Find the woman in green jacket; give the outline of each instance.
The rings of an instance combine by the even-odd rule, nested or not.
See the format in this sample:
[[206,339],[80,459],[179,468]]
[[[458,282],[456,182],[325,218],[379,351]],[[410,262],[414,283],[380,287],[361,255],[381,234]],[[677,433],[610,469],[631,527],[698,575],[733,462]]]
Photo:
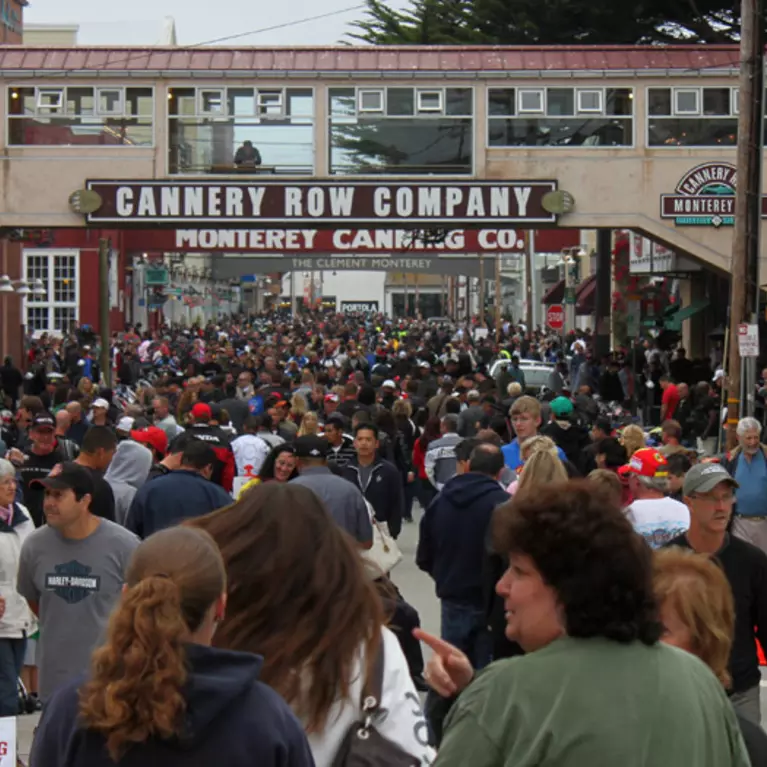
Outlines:
[[657,767],[661,765],[690,765],[696,767],[747,767],[749,762],[735,715],[720,682],[698,658],[660,642],[662,630],[652,584],[652,553],[617,506],[585,482],[569,482],[517,497],[497,510],[493,530],[496,551],[506,555],[511,564],[496,587],[506,606],[506,637],[519,643],[528,654],[494,663],[472,681],[473,671],[464,655],[438,640],[429,640],[436,652],[425,677],[438,693],[448,696],[462,692],[447,718],[445,735],[436,762],[437,767],[611,767]]

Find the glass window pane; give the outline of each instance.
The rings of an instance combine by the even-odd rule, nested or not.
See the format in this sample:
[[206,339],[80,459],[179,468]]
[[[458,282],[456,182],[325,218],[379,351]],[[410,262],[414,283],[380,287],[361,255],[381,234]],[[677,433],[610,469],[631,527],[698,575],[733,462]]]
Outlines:
[[152,117],[154,113],[154,92],[152,88],[126,88],[126,115],[131,116]]
[[629,118],[606,118],[599,116],[591,118],[581,116],[576,118],[566,118],[536,117],[511,119],[493,118],[489,120],[488,146],[509,147],[549,146],[556,147],[579,146],[631,146],[633,138],[632,134],[633,120]]
[[76,323],[76,307],[54,307],[53,312],[53,329],[63,334],[68,333]]
[[648,115],[669,116],[672,114],[671,103],[671,89],[667,88],[653,88],[648,90]]
[[410,116],[414,114],[415,110],[415,97],[413,88],[387,88],[387,114],[393,116]]
[[338,116],[347,117],[356,115],[355,89],[351,88],[329,88],[330,112],[331,116]]
[[304,117],[314,117],[314,107],[313,105],[314,97],[312,89],[288,89],[286,93],[287,97],[287,114],[291,116]]
[[628,88],[617,88],[619,89],[608,88],[605,92],[605,114],[621,116],[633,114],[634,94],[632,89]]
[[677,90],[675,93],[675,110],[677,114],[689,114],[694,115],[698,113],[700,108],[699,101],[699,92],[696,90]]
[[26,315],[26,323],[28,332],[43,331],[49,330],[49,326],[48,317],[49,311],[47,307],[43,307],[27,306]]
[[515,90],[506,88],[502,89],[497,89],[493,88],[488,90],[488,113],[492,116],[513,116],[516,114],[515,103]]
[[730,106],[731,89],[727,87],[721,88],[703,88],[703,115],[727,116],[731,115]]
[[255,89],[251,88],[228,88],[227,93],[228,113],[232,116],[240,116],[251,117],[256,115],[256,110]]
[[331,125],[331,173],[336,174],[469,174],[472,169],[473,131],[472,121],[468,119],[440,117],[434,116],[430,120],[422,117],[390,119],[383,117],[367,117],[356,125]]
[[473,113],[473,89],[469,88],[447,88],[445,92],[445,113],[448,115],[471,116]]
[[284,107],[283,94],[282,90],[275,90],[265,91],[259,90],[257,96],[258,110],[258,114],[262,116],[280,116],[284,114]]
[[169,115],[175,115],[194,116],[196,113],[196,93],[194,88],[174,88],[169,90]]
[[92,116],[94,113],[94,88],[79,88],[69,87],[67,90],[67,115],[79,115]]
[[569,116],[574,114],[575,104],[575,93],[573,88],[549,88],[547,91],[547,114],[551,116]]
[[221,91],[216,90],[202,90],[200,93],[200,108],[202,114],[220,114],[223,112],[224,104]]
[[442,91],[437,91],[423,90],[417,92],[417,107],[420,112],[441,112],[443,109],[443,96]]
[[734,146],[737,142],[737,118],[732,118],[656,118],[648,121],[648,146]]
[[115,89],[102,89],[99,89],[99,111],[101,115],[110,114],[122,114],[122,91]]

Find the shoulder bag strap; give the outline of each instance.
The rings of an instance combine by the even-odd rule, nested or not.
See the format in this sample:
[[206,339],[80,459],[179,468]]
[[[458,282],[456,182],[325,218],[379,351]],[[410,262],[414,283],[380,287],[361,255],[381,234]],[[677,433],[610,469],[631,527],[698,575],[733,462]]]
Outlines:
[[383,687],[384,667],[384,639],[382,634],[376,654],[376,658],[370,673],[366,675],[361,694],[361,710],[364,717],[368,716],[373,712],[380,708]]

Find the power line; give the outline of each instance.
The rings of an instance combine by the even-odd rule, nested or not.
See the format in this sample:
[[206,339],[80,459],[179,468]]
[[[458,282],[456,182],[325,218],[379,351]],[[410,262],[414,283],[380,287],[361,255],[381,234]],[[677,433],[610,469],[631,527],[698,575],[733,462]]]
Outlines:
[[[181,52],[255,35],[287,28],[344,14],[366,8],[366,4],[359,4],[345,8],[270,26],[199,42],[189,45],[173,46],[173,51]],[[134,52],[124,58],[108,62],[110,68],[116,64],[125,64],[133,62],[138,58],[150,56],[158,52],[158,46],[149,49]],[[77,67],[55,71],[45,76],[63,76],[78,71]]]

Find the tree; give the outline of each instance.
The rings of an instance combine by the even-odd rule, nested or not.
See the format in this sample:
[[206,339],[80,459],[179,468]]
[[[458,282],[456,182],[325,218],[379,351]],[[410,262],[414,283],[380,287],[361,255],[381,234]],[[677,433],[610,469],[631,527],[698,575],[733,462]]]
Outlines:
[[410,8],[404,11],[393,10],[380,0],[367,0],[366,17],[355,24],[350,39],[375,44],[413,44],[446,45],[450,44],[557,45],[578,44],[727,43],[738,40],[740,0],[638,0],[635,4],[616,0],[412,0]]

